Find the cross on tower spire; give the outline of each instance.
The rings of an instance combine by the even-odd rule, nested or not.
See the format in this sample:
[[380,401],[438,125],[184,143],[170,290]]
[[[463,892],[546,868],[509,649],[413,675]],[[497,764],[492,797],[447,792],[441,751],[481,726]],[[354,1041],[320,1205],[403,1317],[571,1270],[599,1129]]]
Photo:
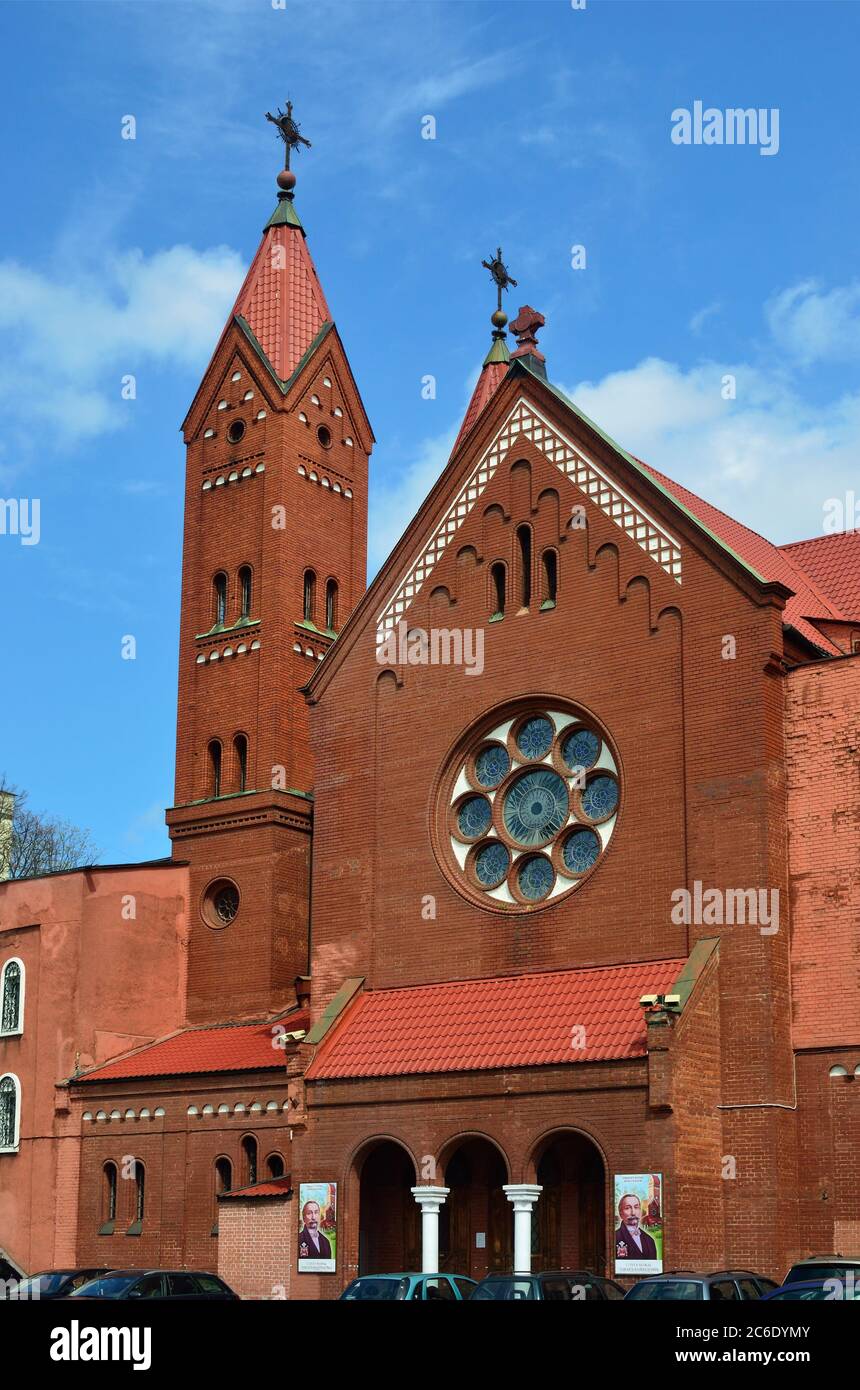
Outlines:
[[517,287],[517,281],[511,277],[502,259],[502,248],[498,247],[495,257],[482,261],[482,266],[489,270],[497,288],[498,296],[497,309],[491,317],[495,332],[493,337],[503,336],[505,326],[507,322],[507,316],[502,309],[502,292],[508,290],[511,285]]
[[277,108],[277,115],[273,115],[269,112],[265,113],[266,119],[275,125],[285,145],[285,158],[284,167],[277,176],[277,182],[282,191],[291,199],[297,178],[289,166],[293,150],[297,152],[300,146],[311,147],[311,142],[300,133],[300,127],[293,117],[293,106],[291,100],[287,100],[285,112]]

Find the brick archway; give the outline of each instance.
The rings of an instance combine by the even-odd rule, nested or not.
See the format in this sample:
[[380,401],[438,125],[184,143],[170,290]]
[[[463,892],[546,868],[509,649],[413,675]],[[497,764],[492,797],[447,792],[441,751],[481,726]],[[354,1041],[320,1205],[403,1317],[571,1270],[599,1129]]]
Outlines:
[[503,1189],[509,1178],[509,1165],[501,1149],[484,1135],[464,1135],[444,1147],[444,1185],[451,1189],[440,1214],[439,1243],[439,1270],[480,1279],[489,1272],[511,1270],[513,1256],[513,1221],[511,1208]]
[[369,1144],[357,1155],[355,1163],[358,1179],[359,1220],[358,1225],[358,1274],[405,1272],[421,1270],[421,1244],[420,1213],[411,1192],[416,1180],[414,1160],[406,1149],[393,1139],[383,1138]]
[[577,1129],[562,1129],[543,1136],[535,1147],[531,1160],[536,1182],[542,1187],[533,1222],[533,1269],[588,1269],[599,1274],[607,1273],[606,1238],[606,1165],[602,1152],[590,1136]]

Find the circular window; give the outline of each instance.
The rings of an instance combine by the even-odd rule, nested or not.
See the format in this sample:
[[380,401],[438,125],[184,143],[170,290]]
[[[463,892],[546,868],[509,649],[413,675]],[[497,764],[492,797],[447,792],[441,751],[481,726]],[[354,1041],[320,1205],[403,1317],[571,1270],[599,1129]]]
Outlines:
[[241,441],[245,433],[245,423],[240,419],[235,419],[229,426],[227,432],[227,438],[230,443],[235,444]]
[[317,437],[321,446],[327,449],[331,447],[332,438],[330,430],[325,426],[319,426],[317,430]]
[[208,886],[203,896],[203,915],[208,924],[216,930],[230,925],[238,914],[240,899],[239,890],[231,880],[219,879]]
[[433,845],[441,865],[460,893],[495,911],[528,911],[554,902],[577,889],[601,861],[613,834],[620,805],[620,781],[617,760],[607,736],[592,717],[555,699],[540,707],[520,705],[487,717],[465,737],[440,777]]

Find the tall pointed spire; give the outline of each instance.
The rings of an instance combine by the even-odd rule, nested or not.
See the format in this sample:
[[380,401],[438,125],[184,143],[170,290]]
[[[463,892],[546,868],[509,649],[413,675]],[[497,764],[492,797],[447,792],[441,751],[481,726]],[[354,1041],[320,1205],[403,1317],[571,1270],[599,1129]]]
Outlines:
[[491,316],[493,328],[491,345],[487,353],[452,452],[456,452],[462,441],[470,431],[506,375],[510,358],[505,329],[508,319],[502,308],[502,293],[518,283],[510,275],[502,259],[502,249],[498,248],[496,255],[488,261],[482,261],[482,265],[490,271],[498,292],[497,307]]
[[331,316],[316,270],[307,247],[304,229],[294,206],[295,172],[290,168],[291,156],[303,145],[310,149],[310,141],[300,134],[300,128],[292,115],[292,103],[288,100],[285,112],[266,113],[266,118],[277,127],[285,147],[285,165],[277,174],[278,205],[263,229],[263,238],[233,307],[233,315],[241,320],[261,348],[274,372],[282,380],[287,380]]

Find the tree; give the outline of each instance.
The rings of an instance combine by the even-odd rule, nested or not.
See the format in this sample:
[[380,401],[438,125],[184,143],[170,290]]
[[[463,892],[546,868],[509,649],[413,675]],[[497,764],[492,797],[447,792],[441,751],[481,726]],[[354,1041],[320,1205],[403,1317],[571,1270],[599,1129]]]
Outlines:
[[96,861],[99,853],[90,836],[90,832],[62,819],[41,815],[29,809],[27,793],[19,791],[7,782],[5,775],[0,774],[0,878],[20,879],[90,865]]

